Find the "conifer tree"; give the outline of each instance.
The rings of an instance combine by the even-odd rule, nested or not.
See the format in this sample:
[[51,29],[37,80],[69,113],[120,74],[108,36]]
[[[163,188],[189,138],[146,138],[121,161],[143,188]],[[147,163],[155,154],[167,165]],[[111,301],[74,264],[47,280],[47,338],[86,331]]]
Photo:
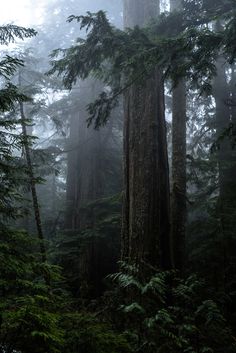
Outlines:
[[[186,84],[183,79],[177,84],[178,85],[173,87],[172,102],[172,183],[171,206],[171,235],[173,244],[174,266],[178,270],[182,271],[184,267],[185,255],[185,243],[186,211]],[[170,0],[170,11],[182,11],[182,0]]]
[[[167,268],[171,266],[169,237],[170,233],[169,190],[169,176],[166,135],[166,128],[164,106],[164,85],[162,73],[159,68],[155,68],[149,74],[147,79],[140,84],[133,84],[125,94],[124,103],[125,114],[124,121],[124,190],[122,244],[122,258],[135,263],[139,266],[146,264],[163,268]],[[143,26],[159,14],[159,3],[151,0],[145,1],[125,0],[124,5],[124,23],[125,27]]]

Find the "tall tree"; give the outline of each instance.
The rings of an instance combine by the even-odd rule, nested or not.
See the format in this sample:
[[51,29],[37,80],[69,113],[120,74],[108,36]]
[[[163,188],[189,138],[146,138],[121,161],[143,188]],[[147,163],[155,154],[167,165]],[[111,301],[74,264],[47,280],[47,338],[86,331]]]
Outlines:
[[[93,79],[88,79],[83,82],[80,82],[77,88],[76,94],[71,94],[72,103],[69,107],[69,111],[71,116],[70,124],[70,134],[68,148],[67,177],[67,201],[65,223],[65,228],[69,231],[68,237],[77,233],[77,243],[80,243],[77,248],[78,254],[76,267],[79,280],[80,294],[84,297],[96,296],[100,295],[103,289],[102,281],[105,276],[113,270],[117,261],[118,251],[114,255],[113,246],[113,237],[108,234],[98,235],[101,224],[101,215],[98,214],[96,207],[91,207],[91,204],[98,202],[105,198],[109,198],[120,191],[121,185],[118,185],[120,181],[119,174],[111,163],[120,165],[120,160],[113,154],[118,152],[121,147],[121,142],[115,152],[113,144],[115,138],[113,128],[113,122],[111,121],[102,129],[96,130],[87,126],[88,113],[85,108],[90,101],[95,99],[96,93],[100,91],[101,87],[101,83]],[[119,180],[116,187],[111,186],[111,179],[118,178]],[[77,102],[78,96],[78,89],[80,98],[79,102]]]
[[[172,103],[172,186],[171,209],[171,231],[173,246],[174,267],[182,271],[183,271],[185,254],[185,236],[186,214],[186,86],[184,80],[182,80],[173,88]],[[170,0],[170,11],[178,11],[182,9],[182,0]]]
[[[24,106],[22,102],[19,103],[20,107],[20,113],[21,119],[22,133],[24,141],[24,148],[28,171],[29,177],[29,182],[31,190],[33,206],[35,218],[36,228],[37,226],[38,237],[40,242],[40,246],[41,258],[43,263],[46,263],[47,259],[46,252],[45,241],[42,227],[40,210],[37,193],[36,189],[36,185],[32,161],[29,144],[27,132],[26,118],[24,110]],[[45,277],[46,283],[48,283],[48,279],[49,278]]]
[[[229,75],[228,67],[225,64],[224,58],[220,56],[217,61],[217,75],[214,80],[213,85],[213,91],[216,109],[215,116],[215,122],[217,138],[217,144],[216,142],[219,174],[219,191],[218,210],[222,240],[223,274],[223,283],[224,291],[233,298],[234,296],[234,289],[236,285],[234,276],[236,265],[236,254],[235,249],[236,239],[235,235],[236,219],[236,183],[235,178],[236,166],[235,143],[235,109],[234,105],[235,89],[235,85],[234,66],[231,67],[231,85],[228,81]],[[222,31],[222,26],[217,22],[215,30]],[[234,297],[232,303],[236,300]]]
[[79,131],[79,119],[77,110],[71,110],[70,115],[70,119],[69,123],[70,125],[70,131],[68,147],[67,164],[67,170],[66,193],[66,204],[65,225],[65,229],[71,230],[76,229],[76,218],[75,214],[76,210],[76,199],[77,191],[76,193],[77,183],[78,158],[78,153],[77,142]]
[[[129,260],[142,267],[144,263],[163,268],[169,268],[171,264],[169,235],[170,231],[169,190],[169,173],[167,152],[166,129],[164,106],[164,85],[161,70],[156,67],[142,84],[133,84],[125,94],[124,101],[125,116],[124,121],[124,193],[123,216],[122,245],[122,260]],[[149,0],[124,0],[124,23],[125,27],[143,26],[159,15],[159,5],[157,1]]]

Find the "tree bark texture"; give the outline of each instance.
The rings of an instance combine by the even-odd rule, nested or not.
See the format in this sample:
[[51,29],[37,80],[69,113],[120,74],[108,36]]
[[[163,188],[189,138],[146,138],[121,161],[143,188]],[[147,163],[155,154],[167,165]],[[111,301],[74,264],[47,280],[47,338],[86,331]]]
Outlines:
[[[171,234],[173,249],[173,259],[175,268],[182,272],[184,268],[185,254],[185,242],[186,220],[187,211],[186,206],[186,86],[184,80],[181,80],[177,86],[173,88],[172,103],[172,186],[171,209]],[[170,11],[182,10],[182,0],[170,0]]]
[[[134,84],[125,95],[124,100],[124,193],[122,239],[122,259],[135,263],[141,267],[146,264],[161,268],[170,268],[170,251],[169,234],[170,230],[169,209],[169,174],[166,135],[166,127],[164,107],[164,85],[161,72],[157,67],[142,84]],[[158,2],[149,0],[124,0],[124,27],[142,26],[150,20],[158,15],[159,11]]]

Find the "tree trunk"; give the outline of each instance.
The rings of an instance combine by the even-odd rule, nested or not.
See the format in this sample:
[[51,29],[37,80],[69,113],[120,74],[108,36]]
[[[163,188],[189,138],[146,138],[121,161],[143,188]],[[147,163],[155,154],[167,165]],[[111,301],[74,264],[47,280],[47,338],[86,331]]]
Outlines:
[[[234,276],[236,268],[236,255],[235,251],[236,241],[235,233],[236,225],[236,181],[235,177],[236,173],[235,130],[236,117],[235,116],[235,107],[227,103],[231,101],[234,102],[235,92],[235,83],[230,87],[227,82],[226,69],[224,63],[224,58],[219,58],[217,64],[217,76],[214,81],[213,90],[216,106],[216,127],[218,139],[218,154],[219,176],[219,199],[218,206],[222,238],[223,277],[224,290],[229,295],[235,291],[236,285],[234,280]],[[232,80],[236,79],[232,73]],[[235,298],[231,301],[234,302]]]
[[[184,79],[177,86],[173,88],[172,103],[172,187],[171,210],[171,223],[174,264],[175,268],[182,272],[184,268],[185,254],[185,239],[186,217],[187,210],[186,209],[186,89]],[[170,0],[170,11],[182,10],[182,0]]]
[[[23,139],[24,137],[24,146],[27,165],[29,177],[31,191],[33,204],[33,208],[34,212],[36,225],[38,234],[38,236],[40,243],[40,251],[42,262],[42,263],[46,263],[47,261],[47,257],[45,244],[45,240],[42,228],[40,209],[39,206],[35,180],[33,169],[29,145],[28,140],[26,123],[25,122],[26,119],[24,111],[24,107],[22,102],[19,103],[20,108],[21,120]],[[50,281],[49,274],[45,272],[44,275],[45,283],[50,286]]]
[[[157,67],[147,80],[140,85],[134,84],[125,95],[124,100],[125,115],[124,120],[124,193],[122,239],[122,259],[135,263],[141,268],[145,264],[165,269],[171,267],[169,234],[170,230],[169,215],[169,174],[166,135],[166,126],[164,108],[164,85],[161,71]],[[152,18],[157,16],[159,12],[158,2],[151,0],[124,0],[124,27],[142,26]]]
[[178,10],[182,10],[183,4],[183,0],[170,0],[170,12]]
[[118,259],[114,255],[109,253],[111,246],[111,239],[106,239],[96,236],[98,218],[96,213],[91,206],[88,213],[88,204],[94,202],[107,196],[106,191],[106,181],[103,175],[107,172],[105,163],[107,143],[108,145],[112,136],[109,125],[96,131],[92,127],[88,128],[86,120],[88,116],[86,106],[89,102],[94,100],[101,88],[101,84],[93,80],[87,80],[84,82],[80,83],[80,105],[72,115],[70,131],[70,141],[68,149],[67,198],[66,229],[76,232],[80,234],[84,231],[95,234],[86,239],[81,237],[80,240],[78,259],[76,266],[80,283],[75,284],[80,288],[80,296],[87,299],[96,297],[102,294],[104,288],[103,283],[104,276],[108,275],[105,261],[110,255],[110,267],[113,268]]
[[66,203],[65,226],[65,230],[76,230],[76,199],[77,195],[78,163],[78,147],[77,149],[79,130],[79,115],[77,111],[71,113],[70,122],[70,131],[69,142],[67,147],[68,151],[67,160],[67,170],[66,193]]

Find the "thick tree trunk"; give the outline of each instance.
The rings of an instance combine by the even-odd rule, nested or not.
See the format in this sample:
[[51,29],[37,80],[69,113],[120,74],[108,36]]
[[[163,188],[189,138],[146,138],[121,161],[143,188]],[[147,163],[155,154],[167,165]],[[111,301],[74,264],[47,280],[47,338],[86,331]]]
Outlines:
[[[177,270],[183,271],[185,258],[185,243],[186,211],[186,91],[185,82],[182,80],[177,86],[173,88],[172,103],[172,187],[171,210],[171,230],[173,249],[174,265]],[[170,0],[170,11],[182,10],[182,0]]]
[[236,154],[234,146],[235,140],[235,127],[236,119],[234,106],[230,106],[227,102],[234,101],[233,97],[235,96],[235,84],[230,88],[227,82],[224,59],[219,58],[217,64],[217,76],[214,81],[214,95],[216,106],[216,124],[217,134],[219,139],[218,148],[219,178],[219,200],[218,204],[219,208],[219,213],[221,225],[222,240],[224,283],[224,289],[227,294],[235,292],[235,287],[234,276],[236,268],[236,254],[235,250],[236,240],[235,234],[236,224],[236,181],[235,177],[236,173]]
[[[217,145],[219,176],[219,188],[218,211],[222,241],[221,252],[222,250],[222,264],[221,268],[223,277],[223,289],[228,299],[226,306],[227,312],[230,314],[236,310],[236,284],[235,280],[236,262],[236,202],[236,156],[235,147],[236,125],[236,82],[235,67],[231,66],[231,83],[226,82],[228,74],[224,57],[220,56],[216,64],[217,70],[217,75],[214,80],[213,85],[213,94],[215,99],[216,111],[215,119],[217,136],[218,138]],[[224,28],[218,20],[215,24],[215,30],[219,32]]]
[[[140,85],[134,84],[125,95],[124,102],[125,115],[124,122],[124,190],[123,217],[122,242],[122,259],[133,262],[142,267],[144,263],[161,268],[167,268],[171,267],[169,235],[170,228],[169,217],[169,176],[166,135],[166,128],[164,108],[164,86],[160,69],[155,69],[148,79]],[[159,11],[158,2],[150,0],[124,0],[124,27],[142,26],[152,18],[157,16]]]

